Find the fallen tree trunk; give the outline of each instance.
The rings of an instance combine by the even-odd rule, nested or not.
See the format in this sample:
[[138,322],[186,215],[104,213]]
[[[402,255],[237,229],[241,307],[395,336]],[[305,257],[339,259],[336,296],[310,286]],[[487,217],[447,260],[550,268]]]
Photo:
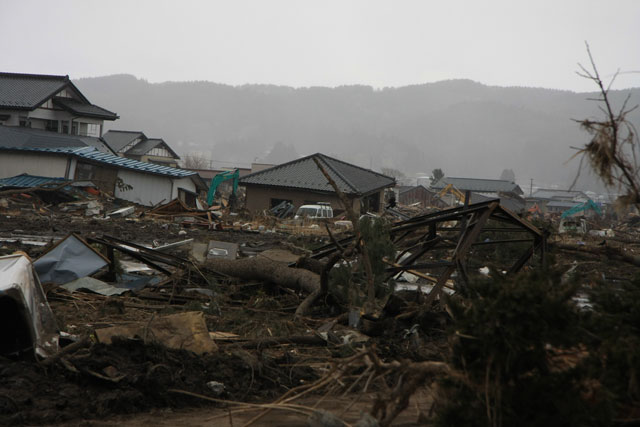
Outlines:
[[286,264],[269,260],[265,258],[256,257],[233,260],[219,259],[208,260],[205,265],[213,270],[226,275],[246,280],[258,280],[270,282],[283,287],[297,291],[302,291],[311,295],[301,303],[296,312],[296,316],[303,316],[309,309],[311,304],[320,293],[320,276],[308,270],[288,267]]
[[234,260],[218,259],[208,260],[205,265],[218,272],[230,276],[247,280],[259,280],[268,281],[283,287],[303,292],[312,293],[320,288],[320,275],[304,269],[289,268],[286,264],[259,257],[253,257]]
[[557,242],[549,245],[558,249],[579,252],[587,253],[606,256],[610,258],[626,262],[636,266],[640,266],[640,257],[628,254],[619,248],[607,246],[591,246],[561,243]]

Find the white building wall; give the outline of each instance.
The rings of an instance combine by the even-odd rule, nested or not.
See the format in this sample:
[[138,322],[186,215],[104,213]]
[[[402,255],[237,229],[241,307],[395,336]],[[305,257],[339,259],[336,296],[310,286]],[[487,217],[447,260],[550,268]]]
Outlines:
[[26,173],[37,176],[52,177],[65,177],[68,159],[66,156],[46,154],[28,153],[16,153],[4,151],[0,153],[0,178],[10,177]]
[[196,187],[194,181],[189,177],[184,178],[174,178],[173,183],[172,195],[171,199],[178,198],[178,189],[181,188],[196,193]]
[[141,173],[130,170],[123,169],[118,171],[118,176],[124,183],[132,186],[133,188],[127,191],[121,191],[116,184],[115,196],[122,199],[148,206],[152,206],[164,201],[166,203],[173,199],[172,194],[172,189],[173,183],[170,177]]
[[74,117],[70,113],[64,110],[54,109],[36,108],[35,110],[31,111],[23,115],[30,118],[48,120],[70,120]]
[[19,113],[14,110],[0,110],[0,115],[10,114],[9,120],[4,120],[0,122],[4,124],[4,125],[9,126],[18,126],[19,124]]

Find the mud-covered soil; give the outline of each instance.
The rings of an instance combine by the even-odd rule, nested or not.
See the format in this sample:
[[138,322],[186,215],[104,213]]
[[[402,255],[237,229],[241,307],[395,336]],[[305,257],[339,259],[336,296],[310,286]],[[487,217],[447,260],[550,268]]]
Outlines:
[[[58,363],[46,368],[36,362],[3,360],[0,364],[0,425],[36,425],[58,423],[74,419],[96,419],[119,414],[129,414],[156,408],[173,408],[204,405],[200,400],[166,391],[170,389],[181,389],[214,397],[216,396],[206,385],[210,380],[224,383],[225,391],[219,398],[246,401],[259,401],[274,398],[290,388],[314,379],[315,375],[311,369],[303,366],[291,366],[295,360],[286,352],[277,357],[264,353],[257,356],[240,350],[230,351],[223,350],[214,355],[200,357],[186,351],[170,350],[160,346],[144,344],[137,340],[118,340],[113,345],[95,344],[89,349],[76,353],[66,361],[67,367]],[[100,378],[91,373],[96,373],[105,378]]]
[[[367,320],[359,331],[369,336],[366,344],[344,345],[335,342],[326,346],[283,345],[266,349],[243,350],[237,342],[218,342],[219,353],[202,357],[186,351],[168,349],[136,340],[117,340],[113,345],[95,344],[49,366],[30,360],[14,361],[0,357],[0,425],[33,425],[78,423],[87,420],[98,423],[106,419],[120,419],[137,413],[169,411],[223,411],[220,405],[168,391],[177,389],[228,400],[247,402],[269,402],[296,386],[316,380],[325,373],[329,365],[353,354],[359,346],[373,346],[380,359],[409,361],[444,360],[447,356],[447,332],[452,322],[445,312],[426,312],[403,322],[395,316],[416,310],[423,303],[421,293],[395,294],[388,303],[380,320]],[[346,329],[345,308],[319,304],[308,317],[294,321],[293,313],[305,296],[270,284],[257,282],[224,281],[207,283],[196,274],[181,278],[181,287],[209,287],[214,297],[199,297],[180,303],[145,299],[143,293],[109,297],[79,292],[72,294],[44,286],[60,330],[71,334],[90,335],[96,328],[134,321],[145,322],[155,316],[181,311],[203,310],[209,331],[237,334],[241,339],[309,335],[330,321],[334,323],[331,331]],[[120,239],[146,245],[170,243],[192,238],[199,242],[218,240],[243,244],[254,252],[274,248],[287,248],[287,243],[309,249],[322,243],[322,238],[236,231],[216,231],[195,227],[188,227],[169,221],[141,217],[99,219],[56,213],[49,216],[28,213],[23,215],[0,215],[0,237],[37,236],[45,239],[62,237],[71,232],[87,237],[114,236]],[[575,266],[577,280],[587,286],[602,281],[628,280],[635,272],[626,264],[605,259],[601,256],[557,251],[552,253],[553,263],[567,270]],[[47,247],[0,241],[0,256],[20,249],[36,259]],[[223,383],[226,391],[218,396],[206,385],[211,381]],[[494,253],[477,252],[480,264],[494,259]],[[344,396],[345,408],[357,396]],[[597,244],[594,239],[583,239],[589,244]],[[205,422],[217,425],[213,417]],[[429,401],[422,399],[415,407]],[[144,423],[154,418],[142,417]],[[631,254],[638,246],[628,248]]]

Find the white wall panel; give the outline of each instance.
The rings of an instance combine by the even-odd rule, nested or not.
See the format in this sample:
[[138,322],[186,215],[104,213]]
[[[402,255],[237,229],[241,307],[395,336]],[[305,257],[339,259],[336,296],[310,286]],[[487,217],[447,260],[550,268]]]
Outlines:
[[61,155],[41,154],[21,152],[17,153],[2,151],[0,154],[0,178],[10,177],[26,173],[31,175],[57,178],[65,176],[67,164],[67,157]]
[[182,188],[189,191],[196,192],[196,187],[193,181],[189,176],[185,178],[174,178],[174,181],[172,195],[172,199],[177,198],[178,196],[178,188]]
[[124,183],[132,186],[133,188],[127,191],[121,191],[116,185],[115,196],[119,198],[147,206],[151,206],[159,203],[164,200],[164,204],[172,199],[172,179],[169,177],[140,173],[134,171],[122,169],[118,171],[118,176]]

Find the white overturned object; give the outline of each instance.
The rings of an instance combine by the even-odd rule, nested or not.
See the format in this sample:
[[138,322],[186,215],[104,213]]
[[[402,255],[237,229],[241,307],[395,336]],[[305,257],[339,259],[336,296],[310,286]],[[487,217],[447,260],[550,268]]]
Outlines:
[[135,211],[135,207],[133,206],[129,206],[117,210],[112,212],[107,215],[110,217],[126,217],[132,215]]
[[37,356],[45,357],[55,354],[58,350],[58,331],[55,318],[48,304],[40,283],[29,258],[21,254],[15,254],[7,256],[0,257],[0,314],[4,321],[3,327],[0,333],[0,348],[6,353],[23,351],[31,347]]

